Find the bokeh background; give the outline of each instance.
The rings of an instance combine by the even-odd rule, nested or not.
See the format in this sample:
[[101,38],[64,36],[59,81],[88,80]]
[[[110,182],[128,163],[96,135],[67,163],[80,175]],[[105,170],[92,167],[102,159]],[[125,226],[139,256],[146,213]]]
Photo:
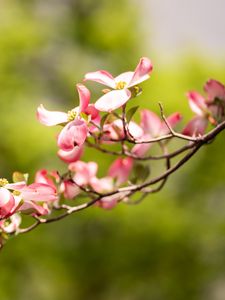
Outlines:
[[[183,114],[185,122],[192,116],[184,93],[192,88],[201,91],[204,83],[209,77],[225,82],[225,41],[224,0],[219,1],[139,0],[0,0],[0,177],[10,178],[12,172],[16,170],[33,174],[39,168],[57,168],[63,172],[65,166],[55,155],[57,150],[55,141],[56,129],[43,127],[36,121],[35,112],[38,104],[44,103],[48,109],[67,110],[76,105],[78,98],[75,92],[75,83],[81,81],[86,72],[103,68],[116,75],[123,71],[134,69],[141,55],[151,57],[155,68],[151,79],[143,84],[144,93],[134,102],[157,112],[157,101],[163,101],[167,114],[179,109]],[[98,208],[91,208],[57,223],[41,227],[30,233],[10,240],[0,254],[0,300],[60,300],[64,299],[137,300],[225,300],[225,165],[224,161],[225,145],[223,132],[213,143],[200,151],[190,162],[171,177],[163,192],[153,195],[137,206],[128,206],[121,204],[111,211],[103,211]],[[101,175],[112,158],[103,157],[92,150],[85,153],[85,160],[95,159],[99,162]],[[93,92],[94,99],[97,94]]]

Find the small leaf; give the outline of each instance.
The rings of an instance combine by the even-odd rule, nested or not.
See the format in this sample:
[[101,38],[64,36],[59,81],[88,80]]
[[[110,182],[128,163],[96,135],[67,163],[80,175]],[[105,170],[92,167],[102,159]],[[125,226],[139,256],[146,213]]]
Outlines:
[[140,106],[136,106],[131,108],[130,108],[126,114],[126,119],[128,124],[130,122],[133,116],[136,112],[139,107]]
[[30,175],[26,174],[28,173],[24,174],[20,172],[14,172],[12,178],[14,183],[20,182],[23,181],[27,182],[28,180],[28,176]]
[[146,165],[139,164],[135,164],[133,171],[133,178],[130,180],[134,183],[137,183],[139,181],[143,182],[149,177],[150,173],[150,167]]
[[106,114],[102,116],[104,117],[101,118],[100,126],[102,129],[109,115],[109,113]]

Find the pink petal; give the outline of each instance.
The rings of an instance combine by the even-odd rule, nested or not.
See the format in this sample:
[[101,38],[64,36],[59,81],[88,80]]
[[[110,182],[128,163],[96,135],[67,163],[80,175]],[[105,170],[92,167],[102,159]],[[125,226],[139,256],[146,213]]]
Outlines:
[[94,120],[99,118],[99,111],[95,108],[94,104],[89,104],[87,108],[86,107],[85,112],[87,115],[91,115],[91,119]]
[[34,183],[30,185],[21,190],[21,198],[26,201],[32,200],[33,201],[54,201],[58,199],[55,188],[47,184],[39,183]]
[[148,134],[153,137],[157,137],[159,135],[161,128],[162,120],[153,112],[145,109],[141,111],[141,124],[140,124],[146,134]]
[[207,93],[208,97],[207,99],[209,103],[214,101],[216,97],[217,98],[220,99],[224,101],[225,101],[225,86],[221,83],[218,81],[211,79],[207,81],[204,87],[205,92]]
[[43,205],[39,205],[31,201],[26,200],[22,205],[21,205],[18,211],[22,211],[20,212],[27,214],[32,214],[40,216],[45,215],[47,215],[49,213],[49,209],[45,203]]
[[82,161],[76,161],[78,162],[71,163],[68,168],[69,168],[70,171],[75,173],[74,177],[73,175],[73,180],[80,186],[89,184],[91,179],[96,175],[98,167],[97,163],[94,162],[90,162],[86,163]]
[[78,186],[69,180],[63,182],[62,187],[65,199],[72,199],[76,197],[80,192],[80,190]]
[[58,137],[58,144],[59,148],[65,151],[71,151],[76,146],[81,146],[85,141],[87,136],[88,130],[86,123],[82,120],[75,120],[70,122],[63,128]]
[[88,106],[88,103],[89,105],[91,95],[89,90],[83,85],[81,84],[77,84],[76,87],[79,95],[80,105],[79,103],[79,108],[80,112],[84,112]]
[[92,177],[90,181],[90,184],[95,191],[99,193],[108,192],[112,190],[113,188],[113,179],[110,177],[105,177],[100,179],[96,177]]
[[99,98],[95,104],[95,108],[100,111],[110,112],[120,107],[124,104],[129,100],[131,96],[131,92],[127,89],[122,89],[124,90],[114,90],[107,93],[100,98]]
[[194,91],[190,91],[192,92],[187,93],[187,98],[188,96],[189,103],[191,110],[199,116],[204,116],[207,109],[207,107],[206,103],[205,98],[198,93]]
[[57,125],[62,123],[66,123],[68,121],[68,117],[66,113],[62,112],[54,111],[50,111],[46,110],[42,104],[38,107],[37,112],[37,117],[40,123],[47,126],[52,126]]
[[[144,156],[152,146],[154,144],[152,143],[144,143],[142,144],[137,144],[132,148],[131,152],[136,155],[140,157],[144,157]],[[144,139],[149,140],[151,137],[149,135],[146,135],[142,137],[141,140],[146,140]]]
[[[172,128],[174,128],[177,124],[178,123],[181,121],[182,117],[180,113],[176,112],[177,113],[174,113],[167,118],[167,121]],[[162,126],[160,132],[161,135],[165,135],[169,133],[170,132],[166,124],[164,123],[166,122],[162,122]]]
[[182,133],[189,136],[196,136],[203,135],[205,132],[208,124],[208,120],[205,118],[197,116],[198,117],[194,117],[186,126],[183,130]]
[[113,76],[108,72],[104,70],[98,70],[100,71],[92,72],[85,74],[84,81],[86,81],[88,80],[97,82],[110,87],[114,89],[116,86]]
[[[38,171],[37,171],[35,175],[35,183],[41,183],[49,185],[55,189],[56,192],[56,189],[55,180],[59,180],[60,179],[58,174],[57,172],[53,172],[49,173],[47,170],[43,169]],[[54,177],[54,181],[53,179]]]
[[60,159],[67,163],[71,163],[76,161],[79,160],[83,153],[83,147],[81,146],[79,147],[78,146],[74,147],[71,151],[65,151],[61,149],[57,153]]
[[0,218],[4,218],[9,216],[15,204],[15,200],[12,194],[5,188],[1,187],[0,190]]
[[130,87],[131,87],[140,83],[146,80],[150,77],[150,74],[153,68],[152,62],[146,57],[144,57],[140,59],[139,63],[136,68],[135,70],[132,78],[128,85]]
[[133,159],[128,157],[129,158],[119,158],[114,161],[110,167],[108,173],[108,175],[112,177],[117,179],[117,185],[121,185],[121,184],[126,182],[128,179],[133,166]]

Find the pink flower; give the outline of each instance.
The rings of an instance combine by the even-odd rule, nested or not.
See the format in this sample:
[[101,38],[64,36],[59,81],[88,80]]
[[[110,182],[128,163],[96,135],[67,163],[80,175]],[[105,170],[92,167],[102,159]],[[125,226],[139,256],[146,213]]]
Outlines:
[[118,185],[118,186],[124,183],[128,180],[130,174],[133,166],[133,162],[132,158],[126,157],[128,158],[119,158],[114,161],[110,167],[108,173],[108,175],[116,179],[116,185]]
[[217,100],[221,100],[225,102],[225,86],[221,83],[218,81],[211,79],[209,80],[208,80],[204,86],[204,89],[207,94],[207,98],[206,101],[207,103],[211,103],[215,101],[217,98]]
[[58,147],[64,151],[71,151],[77,146],[81,146],[84,142],[86,138],[88,133],[88,129],[87,125],[88,121],[84,119],[82,113],[88,116],[93,120],[98,117],[98,112],[96,108],[91,104],[89,104],[90,100],[90,92],[85,86],[81,84],[77,84],[77,89],[79,96],[80,103],[78,107],[76,107],[67,113],[55,111],[49,111],[45,109],[43,105],[40,105],[37,110],[37,117],[40,122],[41,123],[47,126],[52,126],[60,124],[67,124],[62,130],[58,137]]
[[191,110],[197,115],[193,119],[189,121],[189,122],[183,130],[183,134],[191,136],[195,136],[202,135],[205,133],[208,123],[209,122],[214,125],[221,121],[224,117],[225,95],[225,87],[219,82],[215,80],[211,79],[206,82],[204,89],[207,95],[205,99],[201,94],[194,91],[187,93],[189,103]]
[[6,223],[3,219],[3,221],[0,221],[0,227],[3,231],[7,233],[11,233],[16,232],[19,228],[20,223],[21,225],[21,217],[20,215],[16,213],[17,214],[13,214],[7,221]]
[[[143,136],[138,140],[143,141],[147,141],[151,139],[156,138],[169,133],[169,129],[163,120],[158,117],[155,113],[149,110],[142,110],[141,113],[141,121],[140,125],[144,132]],[[133,147],[132,152],[134,154],[141,157],[145,155],[145,154],[150,148],[153,144],[149,143],[144,143],[142,144],[137,144]],[[171,127],[175,127],[180,120],[181,120],[181,116],[180,113],[176,112],[171,115],[167,118],[167,120]]]
[[82,161],[76,161],[78,162],[71,163],[69,166],[69,170],[74,173],[73,178],[73,179],[77,185],[82,186],[90,184],[93,177],[95,177],[98,169],[98,167],[97,163],[94,162],[90,162],[86,163]]
[[[125,135],[122,120],[118,119],[117,119],[112,122],[103,126],[103,133],[104,133],[101,139],[104,141],[107,141],[111,139],[114,140],[118,140],[123,139]],[[142,129],[139,125],[132,121],[130,121],[128,125],[128,128],[130,135],[136,139],[140,138],[143,134],[143,130]]]
[[86,73],[84,80],[89,80],[97,82],[107,86],[113,89],[107,93],[97,100],[95,104],[96,109],[100,111],[104,111],[109,112],[114,110],[120,107],[126,103],[130,99],[132,95],[130,88],[131,88],[148,79],[153,68],[151,61],[148,58],[144,57],[140,59],[140,60],[134,72],[125,72],[114,78],[111,74],[106,71],[102,70],[94,72]]

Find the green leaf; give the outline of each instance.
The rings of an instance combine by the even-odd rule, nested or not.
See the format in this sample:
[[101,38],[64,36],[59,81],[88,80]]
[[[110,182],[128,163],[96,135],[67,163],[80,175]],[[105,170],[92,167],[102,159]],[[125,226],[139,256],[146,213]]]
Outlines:
[[101,118],[100,126],[102,129],[109,115],[109,113],[106,114],[102,116],[104,117]]
[[12,178],[14,183],[20,182],[23,181],[27,182],[28,180],[28,176],[30,175],[26,174],[28,173],[24,174],[20,172],[14,172]]
[[137,183],[139,181],[143,182],[149,177],[150,173],[150,167],[148,165],[136,164],[135,165],[133,171],[133,176],[131,180],[133,183]]
[[140,106],[137,106],[133,107],[128,110],[126,114],[126,119],[128,124],[130,122],[133,116],[136,112],[139,107]]

